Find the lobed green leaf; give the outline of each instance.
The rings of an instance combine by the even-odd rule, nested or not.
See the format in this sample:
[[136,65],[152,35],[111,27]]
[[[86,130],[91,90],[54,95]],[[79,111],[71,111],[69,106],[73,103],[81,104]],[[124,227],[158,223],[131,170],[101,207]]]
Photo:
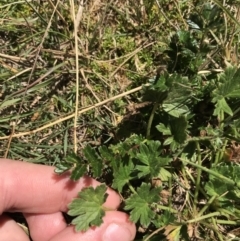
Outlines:
[[99,226],[103,223],[102,218],[103,218],[105,214],[104,207],[102,206],[105,202],[107,198],[108,194],[106,192],[107,188],[105,185],[102,185],[98,186],[94,189],[93,187],[89,187],[84,189],[78,194],[78,198],[74,199],[68,206],[69,210],[67,215],[74,216],[78,216],[72,220],[72,224],[76,225],[76,231],[86,231],[89,227],[94,226]]
[[138,188],[137,189],[137,193],[131,195],[126,201],[126,205],[124,209],[127,210],[131,210],[130,213],[130,220],[136,223],[139,221],[141,222],[139,223],[145,227],[148,227],[152,219],[155,217],[156,213],[152,210],[151,205],[160,201],[160,195],[161,187],[156,188],[152,189],[150,184],[142,183],[142,185]]
[[91,166],[94,177],[100,177],[102,173],[103,165],[103,163],[100,157],[97,153],[96,150],[89,145],[87,145],[83,150],[83,152],[86,158]]

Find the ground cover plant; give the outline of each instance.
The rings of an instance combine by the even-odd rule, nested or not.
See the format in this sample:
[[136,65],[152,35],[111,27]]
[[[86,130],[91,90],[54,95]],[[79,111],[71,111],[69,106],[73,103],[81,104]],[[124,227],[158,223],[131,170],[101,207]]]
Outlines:
[[71,179],[77,180],[86,173],[104,183],[95,189],[88,188],[79,193],[79,197],[69,204],[69,215],[77,230],[86,230],[93,225],[100,225],[106,209],[102,205],[106,197],[106,184],[118,191],[122,197],[121,210],[128,213],[139,229],[135,240],[166,240],[170,241],[185,240],[240,240],[240,175],[239,159],[240,153],[239,138],[240,88],[239,49],[240,9],[238,1],[170,1],[166,0],[118,1],[9,1],[0,2],[0,115],[0,155],[4,157],[55,166],[59,175],[68,169],[72,171]]

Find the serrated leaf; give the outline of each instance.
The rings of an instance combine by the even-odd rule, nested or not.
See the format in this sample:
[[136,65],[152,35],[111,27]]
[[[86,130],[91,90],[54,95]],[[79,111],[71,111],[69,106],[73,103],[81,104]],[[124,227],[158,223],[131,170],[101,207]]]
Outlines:
[[191,159],[195,152],[196,148],[196,142],[194,141],[190,141],[192,142],[188,142],[186,146],[184,148],[182,152],[183,153],[187,156],[187,158]]
[[86,165],[82,164],[77,164],[75,168],[73,170],[70,177],[72,179],[70,180],[76,181],[80,179],[83,175],[87,173],[87,169]]
[[93,148],[89,145],[87,145],[83,150],[84,155],[90,164],[92,168],[92,170],[94,177],[100,177],[102,173],[103,165],[103,163],[101,159],[94,148]]
[[158,176],[161,180],[162,182],[170,180],[168,179],[173,175],[171,173],[164,168],[161,168]]
[[167,240],[172,241],[179,241],[180,239],[180,233],[182,226],[180,225],[168,225],[165,229],[164,235],[165,233]]
[[57,174],[61,174],[69,170],[72,166],[71,164],[67,163],[60,163],[58,164],[57,164],[55,169],[54,170],[55,173]]
[[218,196],[218,200],[221,201],[227,200],[229,197],[230,196],[226,194],[228,194],[230,190],[233,190],[234,186],[228,183],[223,182],[221,179],[213,179],[215,180],[208,181],[205,186],[205,189],[208,195],[211,196]]
[[112,186],[112,187],[117,189],[120,192],[122,192],[122,187],[123,189],[124,185],[128,183],[133,177],[131,177],[131,174],[134,168],[134,166],[132,162],[129,162],[128,165],[125,165],[125,164],[121,162],[118,167],[117,170],[115,170],[113,174],[114,178],[114,180]]
[[173,136],[174,140],[180,144],[183,144],[187,138],[186,130],[187,128],[187,124],[188,124],[185,116],[180,116],[179,118],[175,118],[170,121],[170,126],[171,132]]
[[[191,99],[193,93],[191,89],[190,87],[189,89],[189,81],[188,77],[183,76],[178,74],[173,74],[172,76],[171,74],[172,83],[171,88],[171,92],[170,90],[167,98],[164,102],[164,104],[171,104],[175,105],[179,103],[178,107],[180,106],[184,106],[184,102],[185,103]],[[182,108],[187,108],[187,106],[186,106]]]
[[171,137],[166,138],[163,144],[165,146],[169,145],[173,142],[174,142],[173,136],[169,136]]
[[[240,170],[240,166],[236,165],[222,165],[224,166],[219,166],[212,169],[212,170],[217,172],[222,175],[227,177],[232,180],[236,183],[240,182],[240,174],[239,176]],[[210,175],[212,176],[210,176],[211,180],[214,179],[214,176]]]
[[231,109],[227,103],[225,99],[226,98],[222,98],[222,99],[217,100],[216,107],[213,114],[214,115],[216,116],[220,114],[221,112],[222,111],[230,115],[231,116],[233,116],[233,113]]
[[160,199],[160,195],[161,187],[151,189],[151,188],[150,184],[142,183],[142,185],[138,188],[137,189],[137,193],[130,196],[126,201],[126,206],[123,208],[126,210],[131,210],[130,213],[130,217],[131,221],[136,222],[140,221],[140,224],[144,226],[144,227],[148,227],[148,226],[153,218],[154,218],[156,214],[155,213],[151,208],[152,203],[157,203]]
[[142,100],[144,101],[148,101],[158,103],[162,103],[167,97],[169,89],[169,87],[166,83],[169,77],[166,73],[165,75],[161,75],[160,78],[155,81],[156,82],[147,86],[144,85],[142,91],[143,89],[143,95]]
[[107,146],[103,145],[104,146],[99,147],[99,151],[102,158],[103,159],[109,162],[112,160],[113,156],[114,156],[112,152]]
[[179,147],[180,146],[179,142],[178,142],[174,140],[173,140],[170,145],[170,148],[172,152],[175,152]]
[[108,194],[106,192],[107,188],[105,185],[102,185],[98,186],[94,189],[93,187],[89,187],[84,189],[78,194],[78,198],[73,200],[68,206],[69,210],[67,215],[74,216],[78,216],[72,220],[72,224],[77,226],[75,228],[76,230],[77,231],[86,231],[89,227],[94,226],[99,226],[103,223],[102,218],[104,217],[105,213],[103,206],[102,206],[105,202],[107,198]]
[[224,165],[226,166],[219,166],[215,168],[211,169],[215,172],[227,177],[236,183],[236,184],[233,183],[228,183],[220,178],[216,178],[215,176],[211,175],[209,176],[210,180],[206,183],[205,188],[206,192],[207,191],[208,195],[213,196],[217,195],[219,201],[225,201],[229,200],[236,201],[239,199],[240,195],[240,189],[235,185],[240,181],[239,173],[240,171],[240,166],[228,165]]
[[161,123],[156,126],[157,130],[163,134],[164,135],[171,135],[171,131],[169,127],[166,126],[162,123]]
[[158,228],[168,225],[169,225],[169,224],[174,222],[176,218],[173,214],[168,211],[164,211],[163,214],[159,215],[157,215],[153,221],[153,223],[157,229]]
[[136,165],[136,168],[139,172],[138,177],[140,178],[144,176],[150,175],[151,178],[156,177],[159,175],[160,169],[161,167],[167,165],[170,159],[159,156],[160,152],[159,148],[161,144],[160,143],[159,141],[149,141],[147,144],[143,143],[140,144],[139,153],[137,153],[137,157],[140,162],[145,165]]
[[237,67],[228,67],[224,72],[220,74],[220,83],[219,87],[212,93],[216,96],[215,97],[213,100],[214,103],[215,101],[216,103],[217,99],[227,98],[235,98],[235,97],[239,98],[240,96],[240,80],[239,82],[240,76],[240,67],[238,70]]
[[131,157],[135,157],[137,150],[137,148],[132,148],[135,146],[139,146],[140,144],[141,143],[145,141],[145,139],[140,135],[133,134],[123,142],[119,142],[119,143],[115,145],[111,145],[110,148],[113,153],[121,156],[122,157],[126,156],[124,155],[128,155]]
[[[115,154],[114,155],[113,150],[105,146],[101,146],[100,148],[99,146],[99,150],[101,157],[101,159],[107,162],[108,165],[110,165],[114,172],[113,173],[117,174],[118,172],[119,167],[119,163],[122,163],[122,159],[121,155]],[[118,186],[114,185],[115,188],[118,188],[116,187]]]
[[178,118],[180,116],[185,114],[189,112],[189,111],[188,107],[179,103],[173,103],[171,104],[164,104],[162,105],[164,110],[165,111],[170,115]]
[[71,153],[66,156],[64,161],[70,163],[74,164],[78,163],[82,163],[82,159],[77,155],[73,152]]
[[178,38],[181,43],[185,45],[187,45],[190,40],[191,40],[191,36],[189,31],[188,31],[181,30],[177,31]]
[[83,163],[82,159],[77,155],[73,152],[71,153],[70,153],[64,158],[62,163],[57,164],[55,169],[55,173],[60,174],[68,170],[72,167],[76,165],[82,165]]

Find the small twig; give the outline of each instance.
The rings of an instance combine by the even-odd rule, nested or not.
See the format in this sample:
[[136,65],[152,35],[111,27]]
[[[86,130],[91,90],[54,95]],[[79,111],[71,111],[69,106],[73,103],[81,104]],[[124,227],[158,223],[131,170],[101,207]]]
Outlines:
[[33,68],[28,68],[26,69],[25,69],[19,72],[7,79],[7,81],[11,80],[17,77],[18,77],[24,73],[29,71]]
[[76,19],[75,12],[75,5],[73,0],[70,0],[71,9],[71,13],[73,18],[74,26],[74,30],[75,48],[75,53],[76,75],[76,97],[75,104],[74,123],[73,141],[74,145],[74,152],[77,153],[77,125],[78,115],[79,97],[79,60],[78,55],[79,57],[78,51],[79,53],[78,46],[78,35],[77,37],[78,29],[82,17],[83,7],[83,0],[81,2],[79,5],[78,13]]
[[1,59],[2,58],[9,59],[13,61],[26,61],[26,58],[22,57],[13,56],[1,53],[0,54]]
[[142,241],[146,241],[150,240],[151,236],[152,237],[161,231],[165,229],[165,226],[164,226],[160,228],[159,228],[154,231],[145,239]]
[[[49,123],[43,126],[33,130],[24,132],[20,132],[16,134],[12,135],[12,138],[19,137],[36,133],[53,126],[57,124],[70,119],[74,117],[75,115],[75,113],[73,113],[61,118],[58,118],[57,120],[49,122]],[[100,102],[94,105],[90,106],[78,111],[78,115],[80,115],[88,111],[103,105],[107,103],[128,95],[138,91],[142,89],[142,86],[140,86],[133,89],[115,96]],[[4,140],[9,138],[10,136],[9,134],[8,136],[0,137],[0,140]]]

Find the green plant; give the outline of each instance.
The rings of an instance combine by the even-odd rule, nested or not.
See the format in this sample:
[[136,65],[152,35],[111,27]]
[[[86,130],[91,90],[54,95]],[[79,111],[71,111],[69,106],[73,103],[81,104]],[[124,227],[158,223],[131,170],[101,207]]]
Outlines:
[[[61,173],[64,169],[72,169],[71,179],[75,180],[81,177],[89,166],[91,176],[104,181],[119,192],[123,198],[122,208],[130,214],[130,219],[138,225],[144,232],[136,239],[151,240],[189,240],[201,238],[208,240],[226,240],[224,236],[229,232],[233,236],[228,236],[227,241],[234,236],[234,229],[238,227],[240,215],[239,209],[240,185],[238,158],[239,128],[240,68],[229,64],[219,71],[214,71],[214,63],[206,58],[215,47],[219,37],[216,28],[220,32],[225,30],[218,27],[223,23],[219,17],[223,12],[222,8],[205,3],[196,11],[197,15],[191,14],[190,30],[179,30],[171,34],[169,45],[163,53],[163,59],[166,59],[166,69],[158,72],[156,76],[143,86],[140,98],[142,102],[151,103],[141,112],[144,123],[145,135],[136,133],[116,143],[95,148],[88,145],[83,149],[83,158],[75,156],[66,158],[66,162],[59,165],[56,171]],[[79,207],[69,204],[69,214],[75,214]],[[217,62],[226,58],[215,54],[214,58]],[[208,40],[214,44],[206,44],[205,36],[210,36]],[[100,199],[104,193],[99,194],[96,188],[95,193]],[[91,221],[100,224],[98,216]],[[224,51],[221,43],[218,47]],[[77,230],[82,230],[81,226],[77,226]],[[105,211],[103,206],[101,212]]]
[[[3,23],[0,27],[1,52],[0,67],[1,94],[0,112],[1,116],[0,125],[1,156],[58,166],[55,171],[60,174],[67,170],[72,170],[71,179],[78,180],[83,174],[89,174],[106,184],[95,189],[89,188],[79,193],[79,198],[69,204],[69,211],[77,230],[85,230],[93,225],[99,225],[106,210],[103,204],[107,196],[105,192],[107,184],[123,196],[122,211],[128,212],[132,221],[138,226],[137,240],[235,240],[239,240],[239,141],[239,108],[240,96],[239,77],[239,6],[233,1],[208,1],[196,0],[182,1],[170,0],[126,1],[88,1],[83,5],[74,5],[74,1],[45,1],[37,1],[1,1],[0,6],[0,18]],[[136,87],[140,91],[130,96],[128,90]],[[80,15],[76,19],[73,9]]]
[[[152,111],[148,120],[146,138],[136,133],[118,143],[107,146],[102,146],[97,149],[87,146],[83,149],[84,159],[74,156],[70,156],[58,167],[57,172],[67,168],[73,168],[71,178],[75,180],[81,177],[89,165],[92,176],[105,180],[110,177],[110,186],[120,192],[123,198],[123,209],[130,213],[130,219],[139,225],[144,231],[144,240],[154,240],[154,235],[159,238],[164,234],[167,240],[188,240],[195,236],[204,237],[208,235],[215,239],[224,240],[224,236],[219,227],[226,230],[239,225],[240,211],[239,213],[240,182],[238,160],[232,163],[232,158],[225,157],[228,148],[233,148],[233,141],[239,140],[238,127],[235,123],[239,110],[237,103],[240,97],[240,69],[233,67],[228,67],[224,72],[217,74],[215,78],[208,81],[209,88],[205,87],[204,97],[199,91],[195,82],[191,82],[187,77],[180,74],[171,74],[165,73],[153,82],[143,87],[142,100],[152,102]],[[210,105],[211,114],[206,122],[199,122],[199,116],[193,113],[195,108],[206,96],[210,98],[205,104]],[[70,206],[69,214],[74,216],[79,208],[73,205],[76,200]],[[104,204],[103,194],[96,189],[94,193]],[[79,193],[79,202],[83,202],[82,197],[88,189]],[[99,224],[99,216],[95,217],[92,221]],[[86,214],[92,210],[86,207]],[[153,126],[154,118],[158,124]],[[76,230],[82,230],[80,224]],[[165,192],[168,198],[164,197]],[[213,88],[212,81],[215,83]]]

